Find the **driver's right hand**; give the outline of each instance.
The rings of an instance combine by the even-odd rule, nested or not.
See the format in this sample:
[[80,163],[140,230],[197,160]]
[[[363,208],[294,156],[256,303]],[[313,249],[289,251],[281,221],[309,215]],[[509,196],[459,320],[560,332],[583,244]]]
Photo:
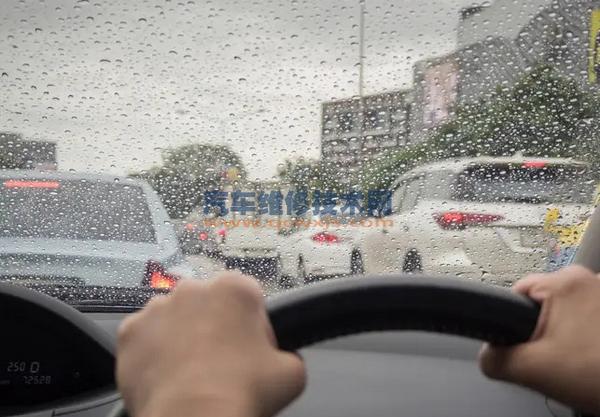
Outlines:
[[533,389],[584,412],[600,414],[600,280],[597,275],[580,266],[572,266],[554,273],[531,275],[515,284],[514,291],[528,296],[542,304],[540,317],[534,334],[529,342],[512,347],[506,348],[484,345],[480,355],[480,365],[483,372],[489,377],[519,384]]

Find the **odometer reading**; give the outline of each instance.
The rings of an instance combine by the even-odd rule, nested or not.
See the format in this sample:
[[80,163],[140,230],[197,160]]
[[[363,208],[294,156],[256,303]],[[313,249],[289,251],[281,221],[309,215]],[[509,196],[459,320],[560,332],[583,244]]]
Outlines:
[[52,381],[52,379],[50,375],[31,375],[29,376],[25,376],[23,377],[23,381],[25,385],[50,385]]
[[30,361],[19,360],[15,361],[9,361],[5,367],[6,373],[10,378],[4,381],[3,385],[21,384],[26,385],[52,385],[52,376],[47,374],[40,374],[42,367],[39,361]]

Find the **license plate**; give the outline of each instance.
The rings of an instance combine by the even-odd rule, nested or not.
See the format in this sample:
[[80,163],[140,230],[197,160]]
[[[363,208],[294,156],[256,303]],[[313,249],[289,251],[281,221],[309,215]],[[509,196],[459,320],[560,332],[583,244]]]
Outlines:
[[547,237],[544,232],[542,228],[529,228],[521,230],[521,244],[523,247],[536,248],[545,247],[547,244]]

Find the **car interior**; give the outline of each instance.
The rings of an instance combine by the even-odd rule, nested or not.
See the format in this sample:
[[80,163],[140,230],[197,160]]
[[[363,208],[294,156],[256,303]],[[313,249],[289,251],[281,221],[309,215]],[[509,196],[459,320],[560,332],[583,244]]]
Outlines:
[[[331,280],[272,296],[267,303],[269,316],[281,349],[300,352],[307,362],[309,382],[305,394],[284,412],[284,416],[363,416],[368,413],[379,416],[409,415],[414,416],[577,416],[575,411],[527,389],[486,379],[477,368],[476,357],[482,341],[500,345],[513,345],[527,340],[535,327],[540,307],[534,302],[504,289],[460,281],[449,277],[402,276],[398,275]],[[0,309],[5,338],[0,347],[0,399],[0,415],[55,416],[127,416],[114,385],[115,337],[120,322],[136,308],[103,310],[93,305],[76,309],[53,297],[22,286],[3,283],[0,287]],[[575,261],[596,271],[600,266],[597,253],[600,224],[600,212],[595,212]]]
[[307,383],[303,394],[279,414],[288,417],[586,417],[580,411],[524,387],[486,378],[477,360],[483,344],[514,346],[529,340],[537,328],[541,305],[509,288],[528,273],[553,272],[574,262],[600,274],[600,117],[600,0],[345,0],[0,0],[0,329],[0,417],[124,417],[130,414],[116,384],[117,336],[121,324],[157,296],[166,296],[186,278],[204,281],[233,269],[255,278],[264,292],[268,316],[280,349],[298,353],[306,361]]

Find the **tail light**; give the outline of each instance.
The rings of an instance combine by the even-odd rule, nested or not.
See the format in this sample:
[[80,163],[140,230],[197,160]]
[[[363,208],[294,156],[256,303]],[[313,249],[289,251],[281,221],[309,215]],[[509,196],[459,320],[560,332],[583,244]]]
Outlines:
[[543,161],[527,161],[523,163],[522,167],[528,169],[538,169],[545,168],[548,164],[547,162]]
[[193,223],[186,223],[188,224],[184,224],[186,225],[184,226],[187,231],[193,231],[195,227]]
[[56,181],[49,181],[39,180],[41,181],[36,180],[32,181],[28,180],[6,180],[3,184],[5,188],[13,189],[16,188],[26,188],[49,189],[57,189],[60,187],[60,183]]
[[341,241],[341,239],[337,236],[331,233],[325,232],[321,232],[312,236],[312,240],[315,242],[320,243],[330,244],[333,243],[337,243]]
[[154,261],[150,261],[147,263],[146,270],[144,280],[144,285],[148,286],[154,289],[170,290],[175,287],[179,279],[177,276],[167,273],[164,268],[160,263]]
[[227,232],[225,228],[223,228],[217,231],[217,235],[221,237],[221,240],[224,244],[226,236]]
[[437,223],[444,229],[463,229],[469,226],[479,226],[489,224],[503,219],[501,215],[473,213],[456,211],[451,211],[435,214],[434,217]]
[[198,235],[198,237],[200,241],[204,241],[208,240],[208,236],[209,237],[207,232],[200,232]]

